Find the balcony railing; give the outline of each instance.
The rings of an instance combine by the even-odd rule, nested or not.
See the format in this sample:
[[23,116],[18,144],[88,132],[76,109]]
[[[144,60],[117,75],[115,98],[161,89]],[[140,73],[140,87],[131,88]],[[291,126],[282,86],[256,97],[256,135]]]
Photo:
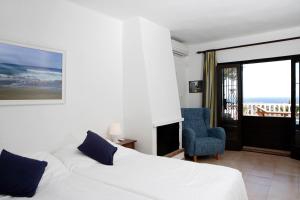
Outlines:
[[[244,103],[243,106],[243,115],[246,116],[254,116],[273,117],[291,117],[291,104],[286,104],[280,103],[282,104],[276,103]],[[296,108],[299,108],[299,105],[297,105]]]

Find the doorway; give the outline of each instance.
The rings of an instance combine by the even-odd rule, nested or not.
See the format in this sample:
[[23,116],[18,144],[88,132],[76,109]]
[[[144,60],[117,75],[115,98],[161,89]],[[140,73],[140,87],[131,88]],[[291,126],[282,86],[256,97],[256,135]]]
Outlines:
[[218,74],[217,103],[218,101],[218,125],[225,128],[227,136],[227,141],[226,145],[227,149],[240,150],[245,146],[281,150],[290,150],[294,142],[296,128],[298,127],[299,121],[299,68],[296,61],[299,60],[299,56],[287,56],[284,57],[264,59],[218,64],[217,70]]
[[246,63],[242,65],[243,75],[242,85],[243,95],[243,99],[242,103],[243,107],[242,127],[243,142],[245,146],[283,150],[289,150],[291,142],[293,131],[292,106],[292,87],[291,83],[292,77],[291,59],[285,60],[263,61],[252,63]]

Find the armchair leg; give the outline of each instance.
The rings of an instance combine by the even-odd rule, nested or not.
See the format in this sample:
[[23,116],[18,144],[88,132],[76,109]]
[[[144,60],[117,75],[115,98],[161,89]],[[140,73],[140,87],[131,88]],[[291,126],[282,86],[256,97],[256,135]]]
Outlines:
[[185,161],[186,159],[187,161],[190,157],[186,154],[184,154]]
[[193,161],[196,162],[197,162],[197,156],[193,156]]
[[216,160],[219,160],[219,155],[218,152],[215,156]]

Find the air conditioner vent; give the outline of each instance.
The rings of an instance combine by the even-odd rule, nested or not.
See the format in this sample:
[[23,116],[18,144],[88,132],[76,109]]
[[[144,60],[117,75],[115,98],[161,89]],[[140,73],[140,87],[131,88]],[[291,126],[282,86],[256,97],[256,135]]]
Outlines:
[[175,40],[172,39],[171,41],[172,43],[172,50],[174,55],[177,56],[183,57],[188,56],[188,47],[184,44]]

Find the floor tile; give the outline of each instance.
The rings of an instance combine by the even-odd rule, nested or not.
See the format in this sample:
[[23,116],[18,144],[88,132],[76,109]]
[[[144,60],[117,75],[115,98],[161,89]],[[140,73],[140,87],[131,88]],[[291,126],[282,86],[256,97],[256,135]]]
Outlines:
[[277,198],[296,199],[297,196],[298,198],[299,192],[299,184],[298,177],[294,176],[284,175],[274,175],[270,188],[270,189],[268,197],[271,198]]
[[266,186],[254,183],[248,182],[246,181],[245,183],[247,191],[248,196],[252,198],[252,199],[255,198],[263,199],[267,199],[270,187],[271,186]]
[[244,182],[252,183],[265,186],[271,186],[272,180],[273,179],[262,177],[257,176],[250,174],[248,174],[244,180],[246,181]]
[[199,157],[198,162],[225,166],[237,169],[242,172],[242,174],[246,187],[249,198],[249,200],[300,200],[300,161],[286,157],[243,151],[226,151],[224,155],[220,156],[220,160],[217,160],[213,157]]
[[294,176],[300,176],[300,166],[296,165],[297,164],[281,163],[277,163],[275,169],[275,173],[278,174],[282,174]]

